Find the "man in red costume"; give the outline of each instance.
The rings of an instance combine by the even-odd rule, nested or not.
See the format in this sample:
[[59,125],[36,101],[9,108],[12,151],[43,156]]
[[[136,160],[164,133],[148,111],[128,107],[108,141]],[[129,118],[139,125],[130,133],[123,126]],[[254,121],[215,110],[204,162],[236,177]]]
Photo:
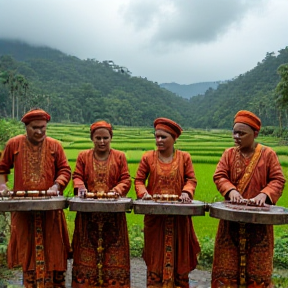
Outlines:
[[[147,287],[154,288],[172,288],[176,287],[189,288],[189,272],[195,268],[197,264],[197,255],[200,251],[200,247],[193,228],[191,217],[183,215],[150,215],[146,214],[144,220],[144,246],[143,257],[147,266]],[[147,199],[151,199],[153,195],[157,194],[176,195],[184,202],[188,203],[192,201],[197,183],[190,154],[187,152],[181,151],[174,148],[175,141],[182,134],[182,128],[175,122],[166,118],[157,118],[154,122],[156,144],[157,150],[148,151],[143,156],[140,163],[135,180],[135,188],[138,198]]]
[[[235,114],[233,130],[233,135],[235,146],[226,150],[223,154],[217,166],[214,176],[214,181],[218,190],[225,199],[238,203],[243,202],[243,199],[249,199],[257,205],[262,206],[266,204],[275,204],[281,195],[285,181],[281,167],[276,154],[271,148],[261,145],[255,141],[259,133],[261,126],[261,121],[256,115],[248,111],[242,110]],[[273,251],[274,247],[273,226],[260,224],[246,224],[230,221],[220,220],[215,243],[214,259],[212,273],[212,288],[225,287],[235,288],[238,287],[245,287],[250,288],[255,287],[273,287],[271,281],[271,277],[273,269]]]
[[[11,212],[11,235],[8,250],[8,266],[11,268],[21,265],[23,270],[23,279],[25,287],[65,287],[64,278],[64,273],[66,270],[68,253],[70,248],[67,228],[63,210],[51,210],[53,211],[33,212]],[[26,130],[26,135],[19,135],[10,139],[7,143],[3,152],[3,156],[0,162],[0,191],[5,192],[10,191],[6,185],[7,179],[7,175],[10,174],[10,169],[14,167],[14,191],[45,190],[53,190],[57,193],[61,194],[71,178],[71,171],[62,147],[58,141],[46,136],[46,128],[47,124],[50,120],[50,115],[43,110],[39,109],[35,109],[26,113],[21,120],[25,124]]]

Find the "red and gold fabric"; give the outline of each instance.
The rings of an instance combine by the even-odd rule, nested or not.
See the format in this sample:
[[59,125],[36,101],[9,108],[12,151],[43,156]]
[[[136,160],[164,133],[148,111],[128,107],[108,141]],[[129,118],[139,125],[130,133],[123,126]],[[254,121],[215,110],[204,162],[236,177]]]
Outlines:
[[[246,274],[246,284],[248,288],[257,287],[273,287],[271,281],[271,277],[273,269],[273,251],[274,247],[273,226],[269,225],[255,224],[250,224],[245,224]],[[212,288],[225,287],[239,287],[240,271],[239,267],[240,259],[239,247],[243,238],[241,235],[241,224],[235,222],[220,220],[215,243],[214,258],[212,272]],[[266,193],[269,204],[275,204],[281,195],[285,181],[279,161],[276,154],[271,148],[259,145],[256,149],[261,147],[261,154],[253,170],[250,179],[243,191],[239,191],[245,199],[250,199],[256,196],[260,193]],[[238,148],[234,147],[226,150],[223,154],[217,166],[214,176],[214,181],[220,193],[224,196],[232,189],[236,189],[240,186],[245,176],[246,169],[249,164],[241,154]]]
[[49,122],[51,118],[49,114],[45,111],[41,109],[34,109],[30,111],[29,111],[22,117],[21,121],[27,125],[28,124],[32,121],[37,120],[44,120],[48,122]]
[[[45,274],[61,272],[66,271],[68,254],[70,247],[67,228],[64,214],[62,210],[38,212],[36,219],[34,212],[11,212],[11,235],[8,247],[8,266],[11,268],[21,265],[24,273],[24,282],[31,282],[29,279],[36,281],[36,242],[39,241],[43,244],[43,254],[39,255],[39,259],[43,257],[45,265]],[[36,146],[31,145],[25,135],[19,135],[9,140],[6,145],[0,164],[0,174],[8,175],[14,166],[14,191],[33,190],[46,190],[53,185],[56,180],[61,188],[61,193],[68,183],[71,176],[71,170],[68,164],[64,151],[59,142],[47,136],[40,145]],[[37,235],[37,225],[42,228]],[[48,280],[45,280],[45,286],[50,285]]]
[[113,137],[113,133],[112,126],[111,124],[107,122],[102,120],[103,121],[98,121],[92,124],[91,123],[90,130],[90,136],[92,140],[93,133],[98,129],[103,128],[108,130],[111,137],[111,138]]
[[[130,264],[129,243],[127,226],[125,212],[109,213],[87,213],[77,212],[75,223],[75,229],[73,237],[73,252],[72,287],[105,287],[126,288],[130,287]],[[126,158],[123,152],[111,149],[107,161],[97,161],[93,155],[93,149],[81,152],[77,158],[75,170],[73,176],[74,187],[76,188],[85,186],[90,192],[102,191],[107,192],[113,190],[118,192],[121,196],[125,197],[129,190],[131,185],[130,175],[128,169]]]
[[254,129],[254,130],[259,131],[261,127],[261,120],[253,113],[249,111],[245,110],[241,110],[235,115],[234,120],[234,124],[237,123],[242,123],[248,125]]
[[154,126],[155,130],[163,130],[167,132],[172,135],[175,139],[179,137],[183,131],[180,125],[172,120],[167,118],[156,118],[154,122]]
[[[187,216],[157,215],[145,215],[144,220],[144,238],[145,242],[144,246],[143,257],[147,266],[147,287],[189,287],[189,281],[188,276],[189,272],[195,268],[197,264],[197,255],[200,251],[200,247],[193,228],[191,217]],[[158,151],[150,151],[145,153],[141,159],[135,180],[135,189],[138,197],[142,198],[147,188],[149,195],[160,194],[176,194],[180,196],[182,191],[188,192],[192,200],[197,183],[191,159],[190,153],[175,150],[174,156],[171,163],[162,163],[158,158]],[[148,182],[147,187],[144,185],[148,176]]]

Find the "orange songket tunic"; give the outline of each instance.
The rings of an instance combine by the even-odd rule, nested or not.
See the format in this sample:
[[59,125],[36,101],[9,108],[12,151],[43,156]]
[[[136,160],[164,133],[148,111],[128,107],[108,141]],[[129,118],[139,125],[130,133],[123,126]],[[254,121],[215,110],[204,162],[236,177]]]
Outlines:
[[[73,239],[73,254],[72,287],[105,287],[126,288],[130,287],[130,264],[129,243],[127,226],[125,212],[110,213],[84,212],[77,212],[75,223],[75,229]],[[75,170],[73,176],[74,188],[85,187],[88,191],[93,192],[102,191],[107,192],[113,190],[117,192],[124,198],[129,190],[131,185],[131,181],[125,154],[117,150],[111,149],[107,161],[97,161],[93,155],[93,149],[81,151],[77,159]]]
[[[188,273],[195,268],[197,264],[197,255],[200,251],[200,247],[193,228],[191,217],[179,215],[145,215],[144,220],[144,246],[143,257],[147,266],[147,287],[189,287]],[[183,191],[188,193],[191,199],[193,198],[197,182],[196,180],[191,158],[189,153],[176,150],[173,159],[171,163],[162,163],[158,158],[158,151],[150,151],[145,153],[142,158],[138,169],[135,181],[135,188],[138,198],[142,198],[147,189],[149,195],[160,194],[172,194],[180,196]],[[148,181],[147,187],[145,184],[147,177]]]
[[[43,244],[44,250],[43,258],[45,265],[46,283],[53,279],[47,279],[51,276],[53,278],[53,271],[66,271],[67,265],[67,259],[70,247],[68,233],[64,214],[62,210],[52,210],[54,211],[34,212],[11,212],[11,235],[8,250],[8,265],[10,268],[21,265],[23,269],[25,282],[25,275],[30,275],[31,281],[36,281],[35,276],[36,265],[35,262],[35,242],[39,241]],[[20,135],[10,139],[6,144],[0,164],[0,173],[6,175],[10,173],[10,169],[14,167],[14,191],[33,190],[46,190],[52,186],[56,180],[60,185],[62,192],[69,182],[71,175],[71,170],[69,166],[61,144],[56,140],[47,136],[40,145],[36,146],[32,145],[27,139],[25,135]],[[38,229],[41,240],[37,235],[37,229],[35,228],[39,223],[41,231]]]
[[[271,277],[273,269],[273,254],[274,244],[273,225],[253,224],[247,223],[245,226],[245,244],[246,250],[245,269],[246,287],[250,288],[255,287],[274,287],[271,283]],[[216,238],[212,274],[212,288],[225,287],[239,287],[240,269],[239,270],[240,256],[239,251],[240,239],[244,237],[241,233],[242,227],[240,223],[230,221],[220,220]],[[269,147],[262,146],[260,158],[256,164],[249,181],[242,194],[243,198],[248,199],[254,198],[260,193],[265,193],[267,196],[267,203],[271,204],[275,204],[281,195],[284,186],[285,180],[279,161],[275,152]],[[217,166],[214,176],[214,181],[219,192],[225,197],[228,192],[232,189],[237,189],[241,184],[246,167],[249,164],[236,147],[225,150]]]

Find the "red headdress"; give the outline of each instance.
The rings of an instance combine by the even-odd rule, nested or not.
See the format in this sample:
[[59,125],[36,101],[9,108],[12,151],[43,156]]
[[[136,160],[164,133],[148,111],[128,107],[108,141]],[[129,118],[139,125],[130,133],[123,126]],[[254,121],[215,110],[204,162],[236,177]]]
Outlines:
[[154,126],[155,130],[163,130],[167,132],[172,135],[175,139],[179,137],[181,134],[183,130],[180,125],[173,121],[167,118],[157,118],[154,122]]
[[21,120],[26,125],[30,123],[31,121],[36,120],[47,120],[45,121],[49,122],[51,118],[49,114],[45,111],[41,109],[35,109],[31,110],[25,114],[24,115]]
[[245,110],[241,110],[235,115],[234,120],[234,124],[237,123],[243,123],[248,125],[257,131],[259,131],[261,127],[261,120],[253,113],[249,111]]
[[112,139],[113,134],[112,129],[112,125],[109,123],[105,121],[98,121],[96,122],[92,124],[91,124],[90,128],[90,132],[91,140],[93,135],[93,134],[95,130],[100,128],[104,128],[108,130],[111,137]]

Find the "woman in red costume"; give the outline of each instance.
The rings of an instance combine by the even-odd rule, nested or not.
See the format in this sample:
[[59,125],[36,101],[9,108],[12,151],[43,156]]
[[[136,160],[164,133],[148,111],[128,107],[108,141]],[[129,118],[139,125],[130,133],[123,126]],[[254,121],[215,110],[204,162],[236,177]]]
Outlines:
[[[225,150],[217,166],[214,176],[214,181],[220,193],[228,200],[238,203],[245,199],[249,199],[257,205],[262,206],[265,204],[275,204],[281,195],[285,181],[279,161],[276,154],[271,148],[261,145],[255,141],[259,133],[261,126],[261,121],[256,115],[249,111],[241,110],[234,116],[233,137],[236,146]],[[215,243],[214,257],[212,273],[212,288],[235,288],[239,287],[256,288],[272,288],[271,277],[273,270],[273,251],[274,245],[273,226],[269,225],[232,222],[233,221],[220,220]]]
[[[193,228],[191,217],[187,216],[163,215],[145,215],[144,220],[144,235],[145,241],[144,246],[143,257],[147,266],[147,287],[170,287],[189,287],[189,280],[188,276],[189,272],[195,268],[197,264],[197,255],[200,251],[200,247]],[[154,121],[155,135],[157,150],[146,152],[142,158],[137,173],[135,181],[135,188],[138,198],[149,199],[155,194],[167,194],[178,195],[181,200],[188,203],[192,201],[197,183],[190,155],[191,154],[174,149],[174,144],[177,138],[181,135],[182,129],[176,122],[166,118],[159,118]],[[147,187],[145,184],[148,177],[148,182]]]
[[[72,287],[76,288],[97,287],[105,287],[126,288],[130,287],[130,267],[129,244],[127,226],[125,212],[110,213],[84,212],[77,212],[72,246],[74,259],[72,274]],[[131,187],[131,182],[126,158],[124,153],[110,148],[110,144],[113,134],[111,125],[103,120],[90,125],[91,139],[94,144],[94,148],[79,153],[73,175],[74,189],[80,191],[85,188],[90,192],[105,192],[113,191],[123,197],[125,197]]]

